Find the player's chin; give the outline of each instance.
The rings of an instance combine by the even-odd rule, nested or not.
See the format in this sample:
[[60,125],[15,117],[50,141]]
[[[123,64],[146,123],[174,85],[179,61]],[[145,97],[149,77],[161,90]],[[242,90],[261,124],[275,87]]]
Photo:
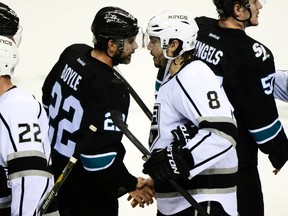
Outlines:
[[162,65],[158,62],[154,61],[154,66],[157,68],[166,67]]
[[130,55],[126,57],[121,59],[120,63],[123,64],[129,64],[131,61],[131,55]]
[[123,59],[121,63],[124,64],[129,64],[131,61],[131,57],[132,56],[128,57],[124,59]]
[[255,22],[251,22],[251,26],[258,26],[259,24],[259,22],[257,21],[253,21]]
[[256,18],[250,19],[251,25],[252,26],[258,26],[259,24],[259,22],[258,17],[254,17]]

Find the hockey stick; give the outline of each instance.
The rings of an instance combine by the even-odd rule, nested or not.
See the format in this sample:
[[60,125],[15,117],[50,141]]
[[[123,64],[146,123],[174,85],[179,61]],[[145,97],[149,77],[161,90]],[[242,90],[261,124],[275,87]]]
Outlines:
[[[113,121],[113,122],[125,135],[141,152],[144,156],[142,157],[144,161],[146,161],[150,158],[150,153],[144,146],[132,133],[128,128],[127,124],[123,122],[122,116],[120,112],[117,110],[113,110],[115,111],[111,111],[111,117]],[[183,188],[173,179],[172,179],[168,181],[191,205],[192,206],[198,211],[200,215],[205,216],[209,216],[209,215],[197,201]]]
[[94,126],[90,124],[88,131],[86,131],[86,132],[81,140],[76,146],[74,153],[70,158],[67,164],[61,174],[58,178],[53,187],[49,192],[45,198],[43,202],[38,211],[38,215],[42,216],[46,211],[50,205],[57,194],[59,190],[68,176],[74,166],[79,158],[80,155],[82,151],[86,145],[92,137],[96,131],[98,129]]
[[113,122],[126,136],[140,151],[143,155],[142,159],[145,161],[146,161],[149,159],[150,153],[142,144],[133,134],[128,128],[127,124],[123,122],[122,116],[120,112],[117,110],[116,110],[109,112],[111,113],[111,117]]
[[116,67],[114,67],[113,70],[115,75],[124,82],[124,83],[128,88],[129,92],[140,107],[149,119],[150,120],[152,120],[152,114],[151,112],[142,100],[138,95],[131,85],[128,82],[121,74],[118,68]]

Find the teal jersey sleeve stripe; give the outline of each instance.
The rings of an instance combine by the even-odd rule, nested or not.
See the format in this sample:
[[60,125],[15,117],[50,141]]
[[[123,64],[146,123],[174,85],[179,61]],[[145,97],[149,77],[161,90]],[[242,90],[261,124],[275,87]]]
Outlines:
[[272,139],[277,136],[277,134],[281,131],[282,127],[282,125],[281,123],[278,119],[275,121],[270,125],[266,127],[260,129],[254,130],[249,130],[251,134],[257,143],[258,144],[262,144]]
[[115,158],[117,154],[116,152],[109,152],[109,153],[94,155],[87,155],[81,154],[80,159],[85,169],[91,171],[96,171],[105,169],[111,165],[115,159]]

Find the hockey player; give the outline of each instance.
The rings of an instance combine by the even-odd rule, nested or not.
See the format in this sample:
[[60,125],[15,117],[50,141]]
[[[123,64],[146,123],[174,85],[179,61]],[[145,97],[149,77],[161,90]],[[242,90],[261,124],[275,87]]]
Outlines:
[[235,116],[237,121],[239,141],[237,148],[239,163],[237,190],[238,209],[241,216],[264,216],[264,211],[263,196],[261,187],[261,183],[258,171],[258,149],[267,154],[274,168],[275,175],[281,169],[288,159],[288,144],[286,136],[278,115],[277,109],[273,95],[273,89],[275,74],[275,66],[272,52],[262,43],[248,36],[245,32],[246,27],[255,26],[259,25],[258,18],[260,9],[263,7],[259,0],[213,0],[219,15],[219,20],[203,17],[196,18],[199,30],[196,46],[196,56],[206,62],[222,82],[227,95],[235,110]]
[[274,89],[273,93],[275,98],[285,102],[288,102],[288,71],[286,70],[277,70],[275,74],[275,82]]
[[[236,186],[236,176],[238,160],[235,147],[236,143],[236,123],[233,116],[233,110],[217,78],[209,67],[201,61],[194,61],[193,55],[198,28],[194,20],[189,18],[187,13],[179,11],[167,11],[154,17],[149,21],[147,30],[150,40],[148,46],[156,67],[166,67],[166,72],[154,106],[149,141],[151,153],[151,157],[144,165],[143,172],[150,175],[154,181],[158,209],[157,216],[168,215],[178,216],[197,215],[196,210],[169,183],[169,179],[176,179],[203,207],[211,215],[237,215]],[[174,128],[192,121],[195,128],[194,136],[181,142],[171,132]]]
[[[21,39],[21,33],[22,29],[19,23],[19,19],[16,13],[5,4],[0,3],[0,86],[0,216],[21,215],[34,215],[41,203],[40,199],[44,198],[46,193],[52,188],[54,181],[52,174],[48,171],[48,165],[50,162],[50,144],[48,141],[48,124],[45,113],[41,105],[35,99],[32,95],[24,90],[13,85],[11,77],[18,62],[18,51],[16,45],[19,46]],[[50,210],[46,211],[52,215],[57,215],[57,213]]]
[[[14,37],[19,28],[19,19],[15,13],[6,5],[0,4],[0,33],[7,36],[0,36],[0,215],[3,216],[35,215],[42,201],[54,183],[54,178],[47,166],[51,163],[50,156],[51,148],[48,136],[48,123],[46,114],[44,109],[39,102],[35,100],[34,96],[23,89],[13,85],[11,78],[18,63],[18,53]],[[55,212],[48,210],[49,215],[59,215]]]
[[152,198],[153,191],[146,187],[142,190],[136,190],[136,184],[144,179],[137,178],[130,174],[123,161],[125,149],[121,141],[123,134],[114,124],[110,116],[110,110],[118,110],[122,113],[124,122],[127,118],[129,105],[129,93],[127,87],[113,74],[113,67],[119,64],[128,64],[131,60],[131,56],[138,47],[135,40],[139,29],[136,18],[121,8],[115,7],[103,7],[96,15],[91,27],[94,39],[94,48],[84,44],[73,44],[65,49],[45,80],[43,87],[43,103],[47,110],[50,121],[50,136],[53,148],[52,154],[55,176],[57,178],[73,153],[78,141],[92,123],[98,128],[91,142],[87,144],[80,157],[79,163],[76,164],[60,190],[58,196],[60,214],[64,216],[81,216],[85,215],[110,216],[118,216],[118,188],[124,188],[143,207],[144,203],[154,202]]

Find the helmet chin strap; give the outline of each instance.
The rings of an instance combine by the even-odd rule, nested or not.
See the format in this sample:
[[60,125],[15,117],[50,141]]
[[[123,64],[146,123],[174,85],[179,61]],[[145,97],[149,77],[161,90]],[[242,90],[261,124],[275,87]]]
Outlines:
[[107,51],[105,52],[106,54],[112,61],[113,66],[116,66],[120,63],[119,58],[121,55],[122,51],[120,51],[119,55],[115,56],[117,57],[111,57],[113,56],[109,55]]
[[177,56],[173,57],[171,57],[167,56],[167,49],[163,49],[163,54],[165,58],[169,60],[173,60],[177,58],[182,55],[185,51],[184,49],[181,50]]
[[185,51],[184,49],[181,50],[177,56],[173,57],[171,57],[167,56],[167,49],[163,49],[163,53],[164,57],[168,60],[166,65],[164,74],[162,83],[166,82],[168,80],[169,76],[168,77],[170,67],[172,62],[177,58],[182,55]]
[[117,54],[117,55],[113,57],[108,54],[107,50],[106,49],[106,54],[112,61],[113,66],[117,66],[120,62],[119,59],[120,61],[120,57],[124,49],[124,40],[122,39],[121,38],[118,49],[119,50],[119,54]]
[[170,66],[171,64],[174,59],[169,58],[166,65],[164,75],[163,77],[162,84],[166,82],[169,78],[169,75],[168,77]]

